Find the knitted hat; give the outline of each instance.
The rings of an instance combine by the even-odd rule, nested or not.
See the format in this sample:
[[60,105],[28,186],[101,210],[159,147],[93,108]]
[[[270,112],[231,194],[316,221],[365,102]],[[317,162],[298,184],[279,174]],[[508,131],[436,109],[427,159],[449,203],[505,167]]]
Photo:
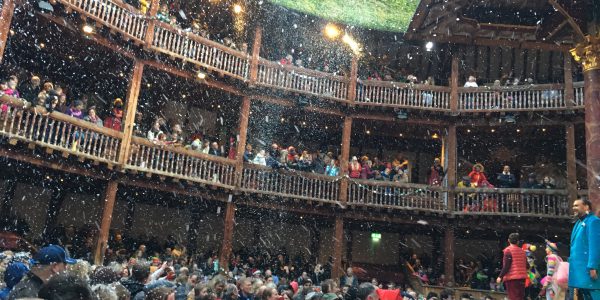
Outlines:
[[551,249],[549,250],[553,253],[557,253],[558,251],[558,249],[556,243],[554,243],[548,240],[546,240],[546,249]]

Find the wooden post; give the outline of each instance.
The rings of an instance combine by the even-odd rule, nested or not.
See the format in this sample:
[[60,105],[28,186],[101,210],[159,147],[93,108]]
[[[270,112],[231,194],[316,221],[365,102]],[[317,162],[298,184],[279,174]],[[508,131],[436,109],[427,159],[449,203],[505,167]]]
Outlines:
[[235,204],[232,202],[228,202],[226,208],[224,220],[224,232],[221,250],[219,260],[220,268],[228,271],[228,265],[230,256],[232,251],[233,240],[233,235],[235,212]]
[[123,138],[121,142],[118,160],[119,164],[122,166],[126,164],[128,160],[131,148],[131,142],[134,128],[135,116],[141,84],[144,65],[141,61],[135,60],[132,74],[130,78],[126,102],[125,114],[123,130]]
[[566,107],[570,107],[574,106],[575,100],[575,94],[573,84],[572,58],[567,52],[564,56],[564,99]]
[[145,37],[145,46],[148,48],[152,47],[156,22],[160,22],[159,21],[155,19],[155,18],[160,7],[160,0],[152,0],[150,9],[148,13],[149,17],[148,21],[147,25],[148,24]]
[[106,251],[109,236],[110,224],[111,226],[112,217],[118,186],[118,182],[112,180],[108,181],[105,192],[104,205],[100,229],[98,234],[98,238],[94,255],[94,264],[98,265],[102,265],[104,261],[104,255]]
[[573,123],[565,124],[566,140],[566,150],[567,158],[566,156],[567,168],[567,186],[569,201],[569,203],[577,199],[577,181],[576,168],[575,133],[575,127]]
[[48,237],[51,231],[56,225],[58,216],[64,200],[66,193],[62,189],[62,187],[58,185],[58,181],[56,182],[52,182],[53,185],[51,189],[52,190],[50,200],[48,206],[47,215],[44,226],[43,234],[44,238]]
[[451,73],[450,88],[451,86],[450,101],[450,108],[452,113],[458,113],[458,105],[459,99],[458,92],[459,70],[459,59],[457,54],[453,52],[452,56]]
[[252,55],[250,63],[250,70],[249,85],[254,85],[257,81],[259,61],[260,57],[260,51],[262,40],[262,27],[258,26],[255,30],[254,43],[253,41]]
[[343,244],[344,240],[343,231],[343,218],[339,216],[335,217],[334,235],[333,239],[334,239],[333,259],[332,274],[332,278],[339,278],[343,274],[342,257]]
[[244,165],[243,157],[247,141],[247,135],[249,119],[251,103],[250,97],[244,96],[242,99],[241,109],[240,110],[239,133],[236,150],[235,180],[236,185],[238,188],[241,187],[242,178],[243,174],[243,163]]
[[340,175],[344,177],[341,179],[340,184],[339,200],[342,204],[342,208],[347,203],[348,199],[348,180],[346,176],[344,176],[348,174],[349,158],[351,137],[352,123],[352,117],[346,116],[344,120],[344,124],[342,136],[342,145],[340,159]]
[[444,241],[444,271],[446,282],[450,283],[454,283],[454,257],[455,259],[454,252],[454,246],[455,240],[454,233],[454,229],[450,221],[448,225],[445,230]]
[[349,81],[347,94],[347,98],[348,100],[351,105],[355,103],[356,97],[357,84],[358,76],[358,58],[357,54],[352,56]]
[[452,212],[455,208],[454,195],[454,189],[456,185],[457,171],[457,139],[456,124],[450,124],[448,128],[448,135],[446,139],[445,147],[448,154],[446,159],[448,160],[446,173],[448,194],[447,201],[447,207],[448,211]]
[[4,0],[2,4],[0,15],[0,62],[2,62],[4,53],[7,43],[10,32],[10,28],[14,12],[15,6],[15,0]]

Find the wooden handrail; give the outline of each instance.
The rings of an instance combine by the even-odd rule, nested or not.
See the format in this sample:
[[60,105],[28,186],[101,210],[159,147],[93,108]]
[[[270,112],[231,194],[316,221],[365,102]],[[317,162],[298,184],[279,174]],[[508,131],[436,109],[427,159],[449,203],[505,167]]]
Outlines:
[[542,90],[540,91],[549,90],[560,90],[564,89],[564,84],[528,84],[530,85],[506,86],[495,87],[493,86],[481,86],[476,88],[470,87],[459,87],[458,89],[459,93],[467,93],[490,92],[494,92],[498,91],[501,92],[522,91],[526,91],[533,90],[537,91]]
[[450,87],[421,84],[412,84],[400,82],[391,81],[369,80],[363,80],[359,79],[358,81],[359,85],[372,86],[393,88],[404,89],[409,89],[429,91],[450,92]]
[[235,160],[231,160],[223,157],[218,156],[210,155],[187,149],[181,146],[161,145],[152,142],[145,138],[133,136],[131,141],[135,144],[142,145],[149,147],[166,149],[170,151],[192,157],[198,158],[203,160],[212,161],[233,166],[235,165]]
[[442,192],[447,190],[440,186],[433,186],[425,184],[405,183],[396,182],[392,181],[384,181],[360,179],[352,179],[352,178],[348,180],[350,184],[355,184],[373,186],[390,187],[405,188],[420,189],[432,191],[437,191]]
[[568,191],[565,189],[535,189],[513,188],[458,188],[458,187],[453,190],[457,193],[488,193],[511,194],[534,194],[541,195],[539,194],[548,195],[555,195],[564,196],[568,195]]
[[331,181],[335,181],[340,179],[342,177],[337,177],[321,174],[309,172],[295,170],[275,169],[265,166],[254,164],[244,163],[244,169],[253,169],[268,172],[277,172],[283,175],[290,175],[301,176],[307,178],[320,180]]
[[259,65],[267,66],[273,68],[284,70],[289,72],[293,72],[297,74],[306,75],[319,78],[326,78],[342,82],[348,83],[349,81],[348,77],[343,76],[311,69],[296,66],[292,65],[283,65],[277,62],[267,60],[263,58],[259,58]]

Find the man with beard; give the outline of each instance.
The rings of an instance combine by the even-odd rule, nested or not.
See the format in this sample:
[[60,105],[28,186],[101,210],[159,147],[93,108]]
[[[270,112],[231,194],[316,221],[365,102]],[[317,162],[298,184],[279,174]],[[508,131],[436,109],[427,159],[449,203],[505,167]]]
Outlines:
[[572,296],[577,295],[577,299],[584,300],[600,299],[600,281],[598,278],[598,272],[600,268],[600,219],[593,214],[592,204],[589,200],[579,199],[574,201],[573,206],[574,215],[577,219],[571,235],[571,242],[569,262],[569,292]]

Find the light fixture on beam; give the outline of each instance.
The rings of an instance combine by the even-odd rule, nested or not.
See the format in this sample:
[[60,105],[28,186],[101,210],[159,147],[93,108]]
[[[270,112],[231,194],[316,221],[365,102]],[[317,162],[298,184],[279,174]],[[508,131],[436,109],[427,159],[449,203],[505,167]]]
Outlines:
[[85,24],[82,28],[83,32],[86,34],[90,34],[94,33],[94,27],[88,24]]
[[243,9],[241,5],[239,4],[235,4],[233,7],[233,11],[235,14],[239,14],[243,12]]
[[197,78],[201,80],[205,80],[207,76],[207,74],[201,71],[200,70],[197,74]]
[[433,42],[429,41],[430,42],[427,42],[425,46],[427,51],[431,51],[432,50],[434,45],[433,46]]
[[340,29],[335,25],[331,23],[328,23],[325,27],[324,32],[325,36],[332,40],[338,38],[341,33]]

